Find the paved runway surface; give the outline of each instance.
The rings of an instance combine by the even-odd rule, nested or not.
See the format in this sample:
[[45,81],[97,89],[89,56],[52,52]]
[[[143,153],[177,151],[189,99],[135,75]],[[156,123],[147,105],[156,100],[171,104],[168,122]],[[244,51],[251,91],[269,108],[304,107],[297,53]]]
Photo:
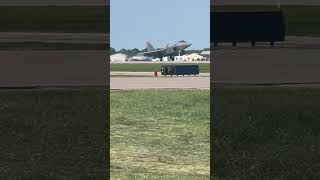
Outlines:
[[107,34],[99,33],[49,33],[29,32],[0,32],[0,42],[35,42],[56,43],[76,43],[97,44],[105,44],[109,43],[109,38]]
[[312,50],[305,49],[301,50],[295,49],[258,49],[252,50],[248,49],[249,50],[220,50],[214,53],[214,62],[211,63],[213,71],[211,81],[211,83],[226,84],[267,84],[290,83],[320,83],[320,49],[310,49]]
[[211,67],[213,71],[211,75],[211,83],[217,84],[252,85],[275,84],[300,84],[304,85],[309,84],[320,84],[320,38],[306,37],[286,37],[286,41],[278,43],[273,48],[265,44],[266,43],[259,44],[255,47],[250,47],[250,44],[243,43],[239,43],[239,47],[233,47],[229,44],[220,46],[213,51],[213,60],[211,63]]
[[111,90],[125,90],[146,89],[209,89],[210,87],[210,77],[181,77],[183,76],[178,77],[174,76],[174,77],[123,77],[111,77],[110,82],[110,86]]
[[103,86],[107,85],[107,73],[106,71],[108,62],[107,60],[105,51],[0,51],[0,58],[1,62],[0,69],[0,88],[9,87],[34,87],[41,86],[39,87],[81,86]]

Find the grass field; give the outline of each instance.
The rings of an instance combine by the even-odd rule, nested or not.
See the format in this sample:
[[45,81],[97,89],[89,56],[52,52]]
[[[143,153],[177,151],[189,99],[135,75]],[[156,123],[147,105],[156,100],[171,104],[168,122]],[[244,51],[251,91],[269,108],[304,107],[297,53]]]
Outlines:
[[[285,5],[280,7],[283,11],[285,16],[286,24],[286,34],[292,36],[320,36],[320,6],[301,6]],[[233,10],[242,11],[251,11],[264,10],[268,11],[273,10],[279,10],[274,6],[262,6],[232,5],[226,6],[211,6],[211,10],[220,11],[235,11]]]
[[152,180],[165,179],[184,179],[188,180],[201,179],[209,180],[209,164],[210,160],[209,149],[209,91],[202,91],[200,90],[188,91],[152,90],[138,91],[117,91],[111,92],[111,179],[148,179]]
[[317,89],[255,89],[219,89],[214,91],[211,99],[214,103],[211,110],[213,118],[211,123],[212,137],[212,144],[211,153],[212,161],[213,179],[225,180],[234,179],[258,179],[265,180],[269,179],[288,180],[305,180],[318,179],[320,176],[320,123],[319,119],[320,115],[320,91]]
[[73,91],[0,91],[0,178],[0,179],[33,180],[65,180],[88,179],[104,179],[107,173],[108,148],[107,144],[108,132],[108,124],[106,119],[108,112],[107,103],[107,96],[105,90],[89,90]]
[[0,6],[0,20],[1,24],[0,28],[0,32],[7,32],[11,31],[22,32],[71,32],[76,33],[80,32],[109,33],[109,7],[101,6],[38,6],[34,6],[26,7],[22,6],[12,7]]
[[[156,68],[159,72],[160,71],[160,67],[165,64],[154,63],[142,64],[138,63],[140,64],[111,64],[110,71],[121,71],[138,72],[153,72]],[[199,64],[199,69],[200,73],[209,73],[210,71],[210,64]]]

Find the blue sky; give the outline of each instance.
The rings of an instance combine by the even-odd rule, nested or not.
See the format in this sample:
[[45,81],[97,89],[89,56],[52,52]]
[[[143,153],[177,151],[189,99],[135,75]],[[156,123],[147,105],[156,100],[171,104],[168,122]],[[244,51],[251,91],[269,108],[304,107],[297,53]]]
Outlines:
[[180,40],[184,40],[193,44],[189,49],[201,49],[210,47],[210,0],[110,0],[110,7],[111,11],[110,16],[110,34],[111,46],[117,50],[119,50],[123,48],[130,49],[136,48],[141,49],[145,48],[145,44],[147,40],[151,42],[155,48],[163,47],[168,43],[173,44]]

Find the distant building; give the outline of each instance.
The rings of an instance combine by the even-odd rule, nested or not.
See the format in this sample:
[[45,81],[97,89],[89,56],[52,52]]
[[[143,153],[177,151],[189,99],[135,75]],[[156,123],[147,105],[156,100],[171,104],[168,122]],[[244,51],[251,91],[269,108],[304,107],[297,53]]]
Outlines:
[[119,53],[117,54],[111,55],[110,57],[110,61],[113,62],[122,62],[127,61],[127,56],[125,54]]
[[[163,56],[162,61],[171,61],[169,57],[164,57]],[[161,61],[160,58],[152,58],[152,61]]]
[[183,55],[181,56],[176,56],[174,57],[174,61],[187,61],[187,59],[188,55]]
[[196,53],[194,53],[187,56],[187,61],[204,61],[204,57]]
[[210,61],[210,51],[204,51],[201,53],[199,54],[204,57],[207,61]]

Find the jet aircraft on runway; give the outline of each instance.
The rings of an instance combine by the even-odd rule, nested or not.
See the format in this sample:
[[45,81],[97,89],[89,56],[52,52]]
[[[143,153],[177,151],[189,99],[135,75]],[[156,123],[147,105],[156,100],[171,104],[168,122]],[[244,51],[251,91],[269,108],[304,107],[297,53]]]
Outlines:
[[139,53],[138,55],[150,57],[155,58],[160,58],[160,61],[162,61],[162,58],[165,57],[170,56],[170,60],[171,58],[173,61],[173,56],[179,55],[180,56],[182,50],[183,50],[191,46],[191,43],[187,43],[186,41],[182,40],[177,43],[171,46],[169,46],[169,44],[164,48],[155,49],[150,42],[146,42],[146,47],[148,51],[146,52]]

